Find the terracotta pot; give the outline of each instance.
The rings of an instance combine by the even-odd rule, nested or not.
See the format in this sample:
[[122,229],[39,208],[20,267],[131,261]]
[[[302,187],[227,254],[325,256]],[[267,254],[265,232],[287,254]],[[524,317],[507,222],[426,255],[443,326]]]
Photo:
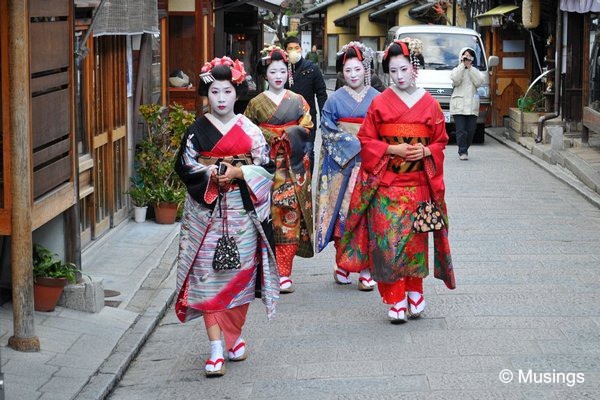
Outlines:
[[59,278],[37,277],[34,284],[34,309],[37,311],[43,311],[48,312],[54,310],[64,288],[69,281],[65,278]]
[[155,219],[156,223],[163,224],[173,224],[176,219],[178,209],[178,205],[175,203],[158,203],[154,205]]

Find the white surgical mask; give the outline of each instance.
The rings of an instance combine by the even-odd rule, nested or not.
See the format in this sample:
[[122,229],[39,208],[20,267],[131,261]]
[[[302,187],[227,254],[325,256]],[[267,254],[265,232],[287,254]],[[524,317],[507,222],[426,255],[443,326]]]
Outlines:
[[292,64],[296,64],[301,58],[301,53],[297,51],[293,50],[289,52],[288,53],[288,58],[290,63]]

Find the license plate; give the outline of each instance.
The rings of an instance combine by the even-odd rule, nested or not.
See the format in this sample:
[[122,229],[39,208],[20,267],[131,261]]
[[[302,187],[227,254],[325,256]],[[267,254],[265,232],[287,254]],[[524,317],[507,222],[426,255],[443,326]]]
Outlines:
[[450,123],[451,121],[451,115],[449,111],[443,111],[444,116],[445,120],[446,123]]

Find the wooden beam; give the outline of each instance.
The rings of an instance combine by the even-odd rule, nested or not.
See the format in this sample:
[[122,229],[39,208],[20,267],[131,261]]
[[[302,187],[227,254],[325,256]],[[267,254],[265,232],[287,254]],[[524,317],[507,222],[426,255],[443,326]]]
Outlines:
[[34,324],[32,253],[32,232],[31,205],[32,199],[31,136],[29,47],[29,0],[8,0],[9,22],[11,28],[9,34],[9,97],[11,152],[10,157],[11,169],[20,179],[11,179],[12,206],[11,253],[13,316],[14,334],[8,340],[9,346],[19,351],[40,351],[39,338],[35,335]]

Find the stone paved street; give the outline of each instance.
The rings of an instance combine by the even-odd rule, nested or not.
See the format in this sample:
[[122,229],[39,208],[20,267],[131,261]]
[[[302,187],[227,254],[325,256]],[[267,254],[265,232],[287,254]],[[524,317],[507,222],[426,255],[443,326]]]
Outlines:
[[[155,399],[485,399],[561,399],[600,398],[600,210],[542,168],[488,137],[485,145],[472,147],[469,161],[458,161],[455,144],[447,147],[445,170],[453,255],[458,289],[450,291],[431,275],[425,282],[425,295],[429,304],[425,318],[394,326],[386,320],[387,307],[382,304],[377,291],[364,293],[351,286],[338,286],[332,280],[333,246],[311,260],[297,259],[293,276],[297,292],[281,298],[276,318],[268,323],[260,301],[252,303],[244,333],[250,356],[242,363],[226,363],[227,373],[223,378],[207,379],[202,372],[209,348],[202,320],[180,325],[171,308],[110,397],[114,400]],[[504,369],[503,378],[513,376],[512,383],[502,383],[500,373]],[[527,377],[536,378],[539,383],[526,382]]]

